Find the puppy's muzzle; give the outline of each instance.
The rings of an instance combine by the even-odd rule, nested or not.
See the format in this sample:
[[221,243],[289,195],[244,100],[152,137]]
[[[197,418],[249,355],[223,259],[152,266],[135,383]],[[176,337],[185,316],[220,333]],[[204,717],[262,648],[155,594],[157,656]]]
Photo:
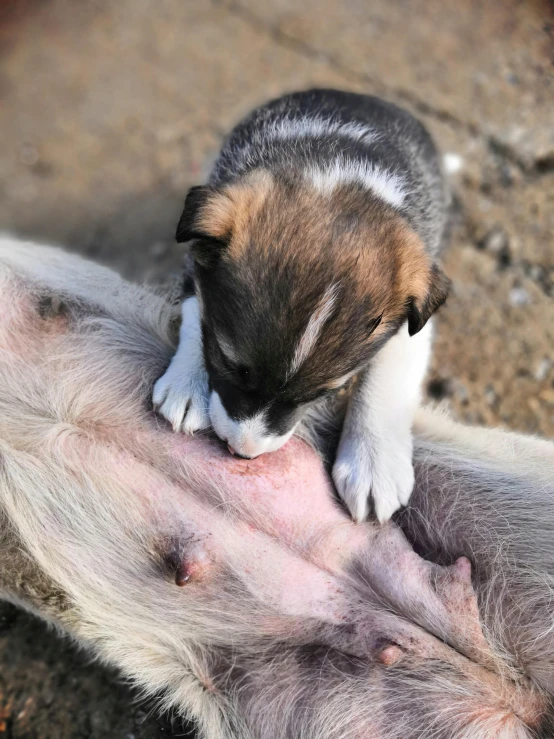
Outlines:
[[235,457],[240,459],[249,460],[253,459],[256,457],[249,456],[239,453],[229,444],[227,444],[227,447],[230,454]]

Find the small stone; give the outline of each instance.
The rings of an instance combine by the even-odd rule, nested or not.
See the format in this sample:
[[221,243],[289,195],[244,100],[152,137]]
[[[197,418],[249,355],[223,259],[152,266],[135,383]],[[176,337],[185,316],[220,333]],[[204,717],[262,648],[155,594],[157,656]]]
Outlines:
[[493,206],[490,200],[486,198],[483,197],[478,199],[478,207],[480,211],[480,212],[485,213],[489,212],[492,208]]
[[451,395],[452,391],[449,380],[446,378],[437,377],[430,380],[427,386],[427,390],[429,397],[435,400],[441,400]]
[[515,178],[514,173],[514,168],[508,163],[502,162],[500,166],[500,176],[501,182],[504,187],[511,187],[514,183]]
[[531,302],[531,298],[528,292],[523,288],[519,287],[515,287],[510,290],[509,297],[509,301],[511,305],[515,307],[519,307],[527,305]]
[[464,164],[463,158],[459,155],[455,153],[446,153],[443,158],[444,168],[447,174],[455,174],[461,170]]
[[485,398],[488,404],[492,406],[496,402],[497,398],[496,392],[495,392],[494,388],[490,385],[488,385],[485,390]]
[[455,396],[458,401],[463,404],[467,403],[469,399],[469,394],[467,389],[460,381],[456,385]]
[[534,375],[535,379],[539,382],[541,382],[545,380],[550,370],[552,365],[551,361],[547,358],[543,358],[536,368]]
[[527,404],[530,409],[538,416],[540,415],[541,411],[541,406],[539,401],[537,397],[532,397],[527,400]]
[[532,265],[529,269],[529,276],[536,282],[540,282],[543,278],[544,280],[545,272],[544,268],[540,265]]
[[554,390],[552,389],[546,389],[539,393],[539,398],[545,402],[549,405],[554,405]]
[[485,236],[482,241],[482,247],[494,255],[498,255],[509,248],[509,239],[507,233],[502,228],[497,226],[490,230]]

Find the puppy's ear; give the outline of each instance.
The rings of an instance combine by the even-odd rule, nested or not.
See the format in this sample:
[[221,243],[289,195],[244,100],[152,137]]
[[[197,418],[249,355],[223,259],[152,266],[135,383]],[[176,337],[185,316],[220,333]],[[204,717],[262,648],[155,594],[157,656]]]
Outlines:
[[199,237],[208,235],[200,232],[199,219],[201,209],[206,205],[210,194],[209,188],[204,186],[195,186],[190,189],[186,197],[183,211],[177,226],[176,235],[176,242],[182,243]]
[[437,265],[433,264],[430,270],[428,292],[421,298],[410,297],[407,302],[408,308],[408,327],[410,336],[412,336],[421,330],[433,314],[446,300],[451,287],[451,281]]
[[214,266],[227,244],[226,240],[216,235],[209,233],[204,215],[215,193],[211,188],[204,186],[195,186],[190,189],[186,197],[183,211],[176,230],[176,239],[178,243],[194,240],[191,249],[191,253],[198,264],[207,268]]

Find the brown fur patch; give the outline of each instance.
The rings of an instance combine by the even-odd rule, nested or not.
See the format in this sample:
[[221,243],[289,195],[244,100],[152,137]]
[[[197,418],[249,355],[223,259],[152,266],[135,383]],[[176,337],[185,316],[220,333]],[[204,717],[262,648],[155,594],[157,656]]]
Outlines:
[[323,261],[328,265],[332,262],[337,280],[346,279],[350,287],[354,288],[353,300],[372,293],[387,319],[395,318],[403,311],[408,298],[424,301],[428,291],[432,265],[418,236],[394,210],[367,192],[349,185],[336,189],[332,195],[321,194],[307,182],[284,183],[273,178],[269,172],[257,171],[208,198],[197,220],[199,229],[219,239],[224,237],[230,243],[223,258],[228,262],[255,258],[271,262],[278,258],[289,263],[295,261],[299,280],[296,289],[300,289]]
[[199,231],[205,232],[221,240],[226,240],[231,238],[233,234],[242,233],[248,229],[248,225],[253,215],[260,210],[274,185],[271,175],[267,172],[259,170],[252,173],[236,184],[226,188],[222,191],[207,199],[196,220],[196,225]]
[[[186,234],[197,235],[192,251],[199,267],[197,277],[205,307],[204,319],[208,335],[218,335],[232,344],[242,365],[249,369],[249,386],[268,398],[278,397],[289,406],[306,403],[340,384],[339,379],[362,368],[407,319],[411,334],[419,330],[445,297],[444,285],[421,240],[401,215],[370,192],[354,184],[346,184],[329,193],[319,192],[308,179],[288,173],[259,171],[247,175],[219,190],[204,188],[186,210]],[[207,342],[206,349],[212,369],[224,377],[231,371],[220,358],[217,348]],[[323,312],[324,318],[317,322],[318,312]]]

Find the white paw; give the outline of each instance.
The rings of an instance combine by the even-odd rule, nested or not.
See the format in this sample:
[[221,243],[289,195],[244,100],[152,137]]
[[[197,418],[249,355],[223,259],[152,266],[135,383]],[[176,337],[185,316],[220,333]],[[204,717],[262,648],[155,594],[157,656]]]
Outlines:
[[173,360],[166,372],[155,384],[153,394],[153,403],[156,410],[170,422],[175,432],[180,431],[190,434],[209,426],[208,407],[208,377],[203,367],[189,367],[181,365]]
[[376,517],[380,523],[384,523],[401,507],[408,503],[414,484],[414,476],[412,460],[412,441],[411,434],[386,437],[377,437],[373,434],[342,436],[333,470],[333,478],[339,495],[350,511],[354,519],[359,522],[367,518],[370,508],[370,499],[373,499],[373,505]]

